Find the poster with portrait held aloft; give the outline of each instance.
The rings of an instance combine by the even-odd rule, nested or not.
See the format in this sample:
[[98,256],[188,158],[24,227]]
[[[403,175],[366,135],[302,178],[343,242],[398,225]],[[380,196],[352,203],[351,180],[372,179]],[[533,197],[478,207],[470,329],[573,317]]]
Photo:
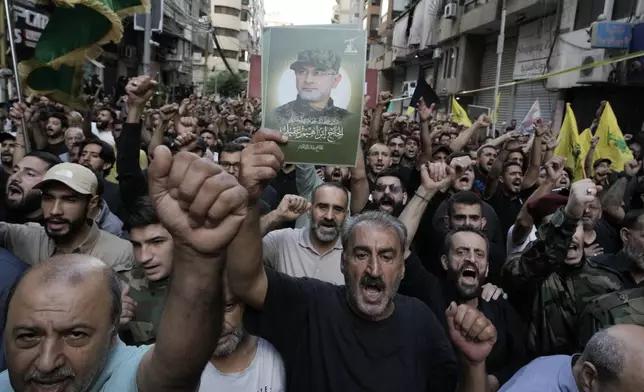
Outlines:
[[263,45],[262,62],[262,117],[263,127],[280,131],[290,139],[283,147],[286,163],[345,166],[355,166],[359,142],[359,133],[363,108],[363,98],[366,62],[366,32],[357,28],[344,29],[315,26],[298,26],[294,27],[275,27],[270,29],[268,45]]

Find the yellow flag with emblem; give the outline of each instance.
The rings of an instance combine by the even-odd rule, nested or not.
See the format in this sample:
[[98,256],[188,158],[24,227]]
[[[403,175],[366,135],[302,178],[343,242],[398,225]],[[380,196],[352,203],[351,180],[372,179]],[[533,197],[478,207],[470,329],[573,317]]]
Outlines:
[[472,127],[472,123],[467,113],[454,97],[452,97],[452,107],[451,109],[452,121],[460,125],[464,125],[468,127]]
[[633,155],[624,138],[612,108],[607,101],[602,114],[595,134],[599,139],[596,149],[595,160],[602,158],[606,158],[612,160],[611,169],[619,172],[623,171],[625,163],[633,160]]
[[579,136],[576,119],[573,110],[568,102],[566,105],[566,113],[557,141],[557,147],[555,148],[554,155],[567,158],[566,167],[569,167],[573,173],[574,180],[584,179],[583,157],[579,140]]

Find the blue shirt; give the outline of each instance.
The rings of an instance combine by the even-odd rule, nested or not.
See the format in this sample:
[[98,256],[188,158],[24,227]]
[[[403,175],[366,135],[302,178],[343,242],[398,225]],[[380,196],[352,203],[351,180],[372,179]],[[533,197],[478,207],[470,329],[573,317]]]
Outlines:
[[[152,346],[126,346],[119,338],[116,345],[110,351],[108,362],[102,371],[97,381],[89,392],[138,392],[136,380],[139,365],[143,357]],[[10,384],[8,372],[5,371],[0,374],[0,392],[15,392]]]
[[499,392],[579,392],[574,378],[572,372],[572,364],[579,356],[556,355],[537,358],[521,369],[506,383],[500,388]]
[[4,310],[8,293],[13,285],[29,266],[7,250],[3,248],[0,248],[0,371],[6,370],[6,364],[4,352],[4,339],[1,338],[4,336],[4,326],[5,322],[4,317]]

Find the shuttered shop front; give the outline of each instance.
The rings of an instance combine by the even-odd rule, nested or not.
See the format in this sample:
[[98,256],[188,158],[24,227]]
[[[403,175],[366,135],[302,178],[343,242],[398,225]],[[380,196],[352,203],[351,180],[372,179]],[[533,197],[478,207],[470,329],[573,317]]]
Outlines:
[[[496,52],[498,35],[496,33],[486,37],[486,47],[483,56],[481,71],[481,77],[480,88],[491,87],[495,86],[496,76],[497,55]],[[500,79],[500,85],[512,81],[513,75],[517,42],[516,32],[514,37],[506,37],[502,61]],[[500,129],[501,123],[509,121],[509,111],[511,110],[512,96],[512,87],[499,88],[500,96],[500,103],[496,119],[497,129]],[[493,110],[495,104],[494,89],[490,89],[483,91],[477,93],[475,101],[477,105],[488,107]]]
[[526,115],[535,101],[538,100],[540,106],[542,118],[546,121],[552,121],[558,94],[555,92],[548,91],[545,87],[543,81],[534,82],[516,85],[513,114],[512,118],[517,120],[520,123]]

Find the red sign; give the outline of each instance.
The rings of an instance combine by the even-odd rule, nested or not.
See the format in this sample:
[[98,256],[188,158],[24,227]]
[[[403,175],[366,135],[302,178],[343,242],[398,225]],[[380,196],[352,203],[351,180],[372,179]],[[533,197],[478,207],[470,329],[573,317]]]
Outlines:
[[262,86],[261,83],[261,55],[250,55],[250,67],[248,79],[248,92],[247,96],[251,98],[256,98],[261,99],[262,94],[261,93]]
[[366,69],[365,81],[366,87],[366,95],[370,96],[370,100],[366,103],[366,108],[370,109],[374,109],[376,105],[378,97],[377,98],[378,90],[378,71],[374,69]]

